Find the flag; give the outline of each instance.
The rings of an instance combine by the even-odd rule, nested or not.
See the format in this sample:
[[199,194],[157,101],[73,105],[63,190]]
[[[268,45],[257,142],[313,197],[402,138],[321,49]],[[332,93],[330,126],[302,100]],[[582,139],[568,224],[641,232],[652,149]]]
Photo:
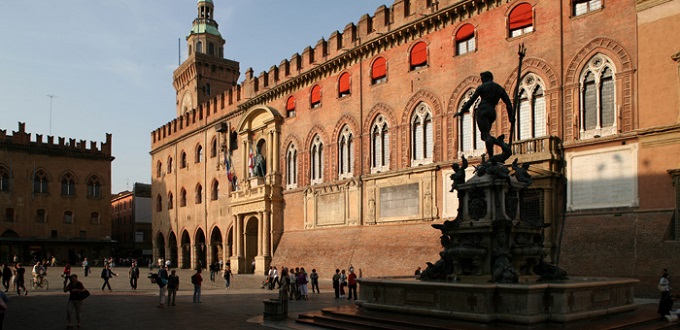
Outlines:
[[250,145],[249,156],[249,163],[248,161],[249,173],[249,174],[251,178],[254,174],[254,168],[253,151],[252,144]]

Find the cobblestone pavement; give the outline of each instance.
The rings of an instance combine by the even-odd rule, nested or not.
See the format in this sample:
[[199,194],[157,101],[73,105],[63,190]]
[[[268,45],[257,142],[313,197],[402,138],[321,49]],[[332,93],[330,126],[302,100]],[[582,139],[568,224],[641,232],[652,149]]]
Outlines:
[[[203,283],[201,304],[192,302],[193,286],[190,282],[191,270],[177,270],[180,277],[180,288],[177,294],[177,303],[175,307],[159,308],[158,287],[145,277],[149,274],[148,268],[140,268],[141,275],[136,292],[130,288],[127,268],[115,268],[114,271],[120,275],[111,279],[112,292],[101,290],[103,280],[98,277],[102,268],[94,268],[88,277],[84,277],[82,268],[74,268],[74,272],[92,294],[83,302],[82,329],[112,330],[129,329],[238,329],[305,328],[296,325],[294,320],[300,312],[317,310],[330,306],[352,304],[345,299],[334,300],[330,280],[321,279],[320,283],[322,294],[309,294],[309,300],[290,301],[288,321],[272,323],[268,322],[263,324],[262,316],[264,309],[263,299],[278,298],[278,292],[261,289],[261,283],[265,276],[245,275],[235,275],[229,290],[225,289],[224,280],[218,276],[215,282],[210,282],[208,271],[202,274],[205,279]],[[35,329],[46,330],[67,328],[66,309],[68,294],[63,292],[63,280],[60,276],[61,267],[49,268],[48,279],[51,287],[47,290],[32,290],[27,282],[28,296],[17,296],[17,292],[9,292],[8,296],[10,300],[4,322],[4,330]]]

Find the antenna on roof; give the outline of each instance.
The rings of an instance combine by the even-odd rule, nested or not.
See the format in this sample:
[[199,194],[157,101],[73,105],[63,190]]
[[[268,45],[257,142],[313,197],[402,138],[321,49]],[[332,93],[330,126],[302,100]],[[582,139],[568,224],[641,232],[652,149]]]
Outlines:
[[181,38],[178,38],[178,66],[181,65]]
[[49,124],[49,135],[52,135],[51,128],[52,130],[52,110],[53,98],[57,97],[56,96],[56,95],[49,94],[45,95],[50,98],[50,107]]

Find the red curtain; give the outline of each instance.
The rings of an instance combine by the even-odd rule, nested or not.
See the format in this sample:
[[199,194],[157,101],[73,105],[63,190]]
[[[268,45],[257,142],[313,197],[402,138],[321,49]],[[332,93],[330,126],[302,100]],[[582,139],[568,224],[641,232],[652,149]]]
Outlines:
[[292,97],[289,97],[287,101],[286,108],[287,111],[294,110],[295,108],[295,97],[291,96]]
[[456,34],[455,38],[456,42],[460,42],[461,41],[466,40],[473,36],[475,31],[474,27],[470,24],[465,24],[460,28]]
[[533,24],[533,13],[532,6],[527,3],[522,3],[513,9],[509,16],[509,29],[513,30],[530,26]]
[[320,91],[320,86],[318,85],[316,85],[312,88],[311,93],[311,104],[315,104],[320,102],[321,98]]
[[380,57],[374,61],[371,74],[372,79],[378,79],[382,78],[386,76],[386,61],[384,58]]
[[340,76],[339,83],[339,87],[338,92],[342,94],[343,93],[349,93],[350,91],[350,77],[349,73],[345,72]]
[[425,43],[423,42],[419,42],[412,48],[411,53],[411,66],[417,66],[422,65],[427,63],[427,47]]

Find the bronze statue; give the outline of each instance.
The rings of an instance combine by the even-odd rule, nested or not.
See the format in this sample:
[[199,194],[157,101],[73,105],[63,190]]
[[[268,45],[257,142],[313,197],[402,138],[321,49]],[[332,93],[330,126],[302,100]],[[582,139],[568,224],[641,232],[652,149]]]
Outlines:
[[[453,116],[456,117],[468,112],[470,107],[475,103],[478,98],[482,98],[476,110],[474,118],[481,134],[481,138],[485,143],[487,154],[491,159],[494,155],[494,145],[497,145],[504,149],[504,155],[511,148],[502,140],[490,135],[491,128],[496,118],[496,113],[495,108],[500,99],[506,104],[506,108],[511,125],[514,125],[515,121],[512,103],[506,91],[498,84],[493,81],[493,73],[486,71],[480,74],[482,83],[475,91],[471,98],[465,103],[460,111]],[[503,161],[508,158],[500,160]]]
[[261,153],[259,149],[258,149],[254,158],[253,175],[256,177],[264,177],[266,173],[266,167],[265,160]]
[[452,166],[454,173],[450,175],[450,179],[453,181],[450,192],[453,192],[456,188],[459,185],[465,182],[465,171],[468,166],[468,162],[464,155],[463,157],[462,155],[462,166],[457,163],[453,163]]

